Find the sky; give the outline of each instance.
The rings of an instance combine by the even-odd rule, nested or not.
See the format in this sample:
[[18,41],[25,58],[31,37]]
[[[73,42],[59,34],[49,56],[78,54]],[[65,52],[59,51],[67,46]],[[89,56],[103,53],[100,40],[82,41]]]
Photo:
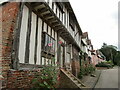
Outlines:
[[76,16],[80,26],[83,32],[88,32],[88,35],[92,42],[94,49],[100,49],[104,42],[108,44],[109,45],[114,45],[118,47],[118,3],[120,0],[76,0],[76,3],[75,0],[69,0]]
[[[76,16],[80,26],[83,32],[88,32],[88,35],[92,42],[94,49],[100,49],[103,44],[103,43],[107,43],[109,45],[114,45],[118,47],[118,3],[120,0],[69,0]],[[5,1],[7,0],[3,0],[1,1]],[[120,44],[119,45],[120,47]]]

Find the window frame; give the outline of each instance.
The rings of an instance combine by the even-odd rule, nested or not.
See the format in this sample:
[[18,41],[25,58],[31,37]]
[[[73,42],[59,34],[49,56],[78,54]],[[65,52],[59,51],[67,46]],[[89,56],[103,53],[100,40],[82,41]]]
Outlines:
[[[42,43],[42,53],[48,53],[49,55],[55,56],[55,42],[57,41],[50,35],[47,32],[42,32],[42,41],[43,41]],[[45,37],[46,38],[46,36],[48,36],[48,38],[47,38],[48,40],[47,40],[47,46],[49,43],[54,42],[54,45],[50,46],[50,50],[47,50],[45,49],[45,44],[46,42],[44,42],[44,41],[46,41]],[[52,48],[53,48],[53,53],[51,51]],[[48,41],[51,41],[48,43]],[[43,42],[44,42],[44,43]],[[49,46],[48,46],[49,47]],[[43,55],[44,56],[44,55]]]

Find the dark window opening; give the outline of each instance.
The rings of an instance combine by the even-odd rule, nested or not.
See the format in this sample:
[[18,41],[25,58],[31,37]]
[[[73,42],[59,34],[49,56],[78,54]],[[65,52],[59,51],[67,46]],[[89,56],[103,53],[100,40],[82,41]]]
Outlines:
[[42,51],[46,53],[51,55],[55,55],[55,39],[53,38],[45,32],[43,32],[42,37]]

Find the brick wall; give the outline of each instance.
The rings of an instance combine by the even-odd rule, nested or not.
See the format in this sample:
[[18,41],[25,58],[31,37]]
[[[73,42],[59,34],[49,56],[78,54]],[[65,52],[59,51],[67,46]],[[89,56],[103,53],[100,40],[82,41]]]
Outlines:
[[9,70],[8,74],[7,83],[7,87],[5,88],[29,88],[33,87],[32,82],[33,79],[37,77],[34,77],[37,75],[35,74],[40,75],[41,74],[39,69],[37,70],[18,70],[20,71],[16,70]]
[[80,65],[79,56],[79,52],[74,46],[73,48],[73,54],[72,67],[72,71],[73,75],[75,75],[77,77],[80,71]]
[[2,22],[2,29],[0,29],[2,33],[1,32],[2,36],[2,54],[1,56],[2,58],[0,62],[2,70],[2,74],[4,78],[3,85],[4,86],[6,86],[7,78],[7,73],[10,68],[11,60],[12,43],[13,39],[14,28],[15,28],[17,16],[19,7],[19,3],[15,2],[10,2],[12,3],[7,3],[1,6],[0,7],[1,11],[2,9],[2,15],[0,17],[0,22]]
[[80,71],[80,65],[79,61],[75,60],[73,60],[72,63],[72,71],[73,75],[75,75],[77,77]]

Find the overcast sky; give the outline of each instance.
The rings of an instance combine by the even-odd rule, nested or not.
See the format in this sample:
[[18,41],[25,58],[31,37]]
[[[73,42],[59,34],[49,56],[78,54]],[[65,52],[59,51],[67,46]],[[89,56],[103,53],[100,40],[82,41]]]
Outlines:
[[[118,46],[118,3],[120,0],[69,0],[72,6],[78,21],[83,32],[88,32],[89,36],[89,37],[91,40],[94,47],[94,49],[98,49],[101,48],[101,47],[104,42],[108,44],[109,45],[113,45]],[[6,0],[1,0],[4,1]]]
[[83,32],[88,32],[89,36],[89,37],[91,40],[94,47],[94,49],[100,49],[104,42],[108,44],[109,45],[113,45],[118,46],[118,1],[120,1],[120,0],[69,0],[72,6],[78,21]]

